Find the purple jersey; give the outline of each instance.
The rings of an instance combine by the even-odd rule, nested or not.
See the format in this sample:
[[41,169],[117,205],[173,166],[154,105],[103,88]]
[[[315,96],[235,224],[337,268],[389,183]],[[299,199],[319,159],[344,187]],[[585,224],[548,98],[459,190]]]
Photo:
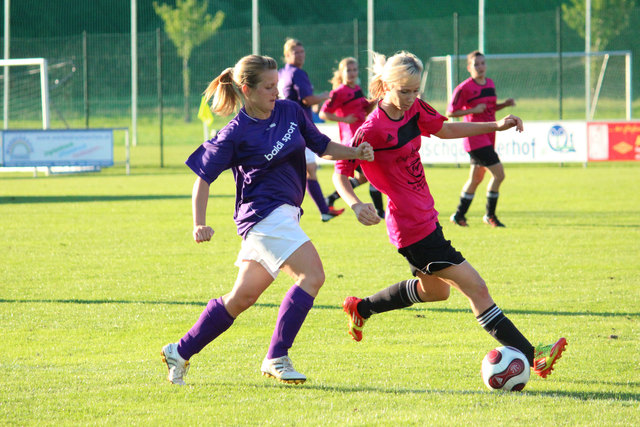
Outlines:
[[279,92],[284,99],[288,99],[296,102],[302,107],[309,120],[313,121],[312,110],[310,106],[305,106],[302,102],[303,99],[313,94],[313,87],[305,70],[303,70],[291,64],[287,64],[278,71],[278,88]]
[[239,233],[243,238],[251,228],[278,207],[284,204],[300,207],[304,197],[306,182],[305,146],[322,155],[331,139],[321,133],[305,115],[300,107],[292,102],[278,99],[269,119],[261,120],[248,116],[244,108],[213,138],[203,143],[185,162],[197,175],[210,184],[225,170],[231,168],[236,182],[236,199],[234,219]]

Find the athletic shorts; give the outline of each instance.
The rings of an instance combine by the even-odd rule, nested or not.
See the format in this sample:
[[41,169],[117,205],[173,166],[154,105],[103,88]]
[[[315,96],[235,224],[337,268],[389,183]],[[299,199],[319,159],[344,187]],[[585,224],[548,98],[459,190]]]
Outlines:
[[290,205],[282,205],[276,209],[264,219],[255,225],[247,234],[242,242],[242,246],[236,260],[235,265],[239,267],[243,261],[251,260],[259,262],[275,279],[283,263],[301,246],[310,239],[301,228],[299,223],[300,217],[300,209]]
[[475,150],[469,151],[468,153],[470,157],[470,163],[473,165],[478,165],[486,167],[492,166],[496,164],[500,163],[500,160],[494,146],[486,146]]
[[458,265],[465,261],[465,257],[452,246],[450,241],[445,239],[442,230],[442,228],[438,222],[434,231],[423,239],[413,244],[403,248],[398,249],[398,252],[406,258],[409,264],[412,274],[416,277],[418,272],[431,275],[435,272],[453,265]]
[[306,163],[309,164],[315,164],[316,162],[316,153],[315,153],[311,150],[309,148],[305,148],[305,153]]

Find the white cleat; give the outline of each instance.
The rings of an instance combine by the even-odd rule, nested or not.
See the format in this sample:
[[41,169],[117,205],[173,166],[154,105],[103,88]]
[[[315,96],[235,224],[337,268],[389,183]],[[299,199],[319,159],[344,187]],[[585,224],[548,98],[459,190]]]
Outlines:
[[281,382],[289,384],[303,384],[306,380],[306,376],[296,371],[293,366],[290,357],[286,355],[281,357],[273,359],[269,359],[265,358],[262,363],[261,370],[263,375],[269,377],[274,378]]
[[189,361],[182,358],[177,351],[178,343],[171,343],[163,347],[161,353],[163,362],[165,362],[168,368],[168,381],[174,384],[181,385],[187,385],[183,379],[183,378],[187,373],[189,369]]

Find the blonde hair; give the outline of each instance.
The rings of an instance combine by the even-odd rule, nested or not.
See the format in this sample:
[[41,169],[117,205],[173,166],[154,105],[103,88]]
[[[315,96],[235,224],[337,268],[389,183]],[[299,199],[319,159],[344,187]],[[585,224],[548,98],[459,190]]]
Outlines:
[[329,80],[332,84],[333,89],[335,89],[346,82],[344,78],[344,74],[350,64],[358,64],[357,60],[352,57],[346,57],[339,62],[338,69],[334,71],[334,74],[331,80]]
[[294,48],[298,46],[303,46],[301,42],[297,39],[291,38],[287,38],[284,45],[283,52],[285,59],[289,52],[293,51]]
[[213,98],[211,105],[212,111],[219,115],[225,116],[234,112],[238,106],[243,100],[243,96],[241,90],[242,86],[246,85],[251,88],[255,88],[261,81],[263,72],[269,70],[277,70],[277,62],[272,58],[267,56],[253,55],[249,55],[242,58],[236,63],[234,67],[225,69],[222,73],[211,82],[203,93],[207,102]]
[[397,83],[413,76],[420,78],[423,70],[423,65],[419,58],[413,54],[405,51],[401,51],[387,59],[384,55],[373,52],[373,76],[369,85],[369,93],[375,98],[382,98],[384,95],[384,83],[390,84]]

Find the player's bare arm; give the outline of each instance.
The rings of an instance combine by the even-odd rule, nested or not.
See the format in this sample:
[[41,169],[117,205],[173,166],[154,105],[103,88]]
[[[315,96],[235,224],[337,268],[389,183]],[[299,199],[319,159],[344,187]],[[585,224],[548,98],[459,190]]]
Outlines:
[[377,214],[376,210],[373,204],[369,203],[363,203],[356,195],[352,186],[349,181],[349,177],[345,175],[336,172],[333,176],[333,183],[341,197],[354,212],[358,220],[365,225],[374,225],[379,223],[381,219]]
[[523,132],[523,122],[518,116],[510,115],[496,122],[445,122],[441,130],[434,135],[442,139],[446,139],[459,138],[506,130],[515,127],[518,132]]
[[346,160],[355,159],[369,161],[373,161],[374,157],[374,152],[369,143],[365,142],[356,147],[350,147],[331,141],[330,141],[325,151],[321,156],[323,159],[330,160]]
[[215,231],[210,227],[206,225],[206,212],[210,186],[209,184],[200,177],[198,177],[194,184],[192,195],[192,206],[194,227],[193,228],[193,234],[194,240],[198,243],[206,241],[210,241]]
[[481,103],[470,109],[461,109],[446,113],[448,117],[460,117],[471,114],[479,114],[485,111],[486,109],[486,104],[482,103]]
[[505,102],[496,104],[495,111],[498,111],[503,109],[507,107],[514,106],[516,105],[515,100],[511,98],[508,98]]

